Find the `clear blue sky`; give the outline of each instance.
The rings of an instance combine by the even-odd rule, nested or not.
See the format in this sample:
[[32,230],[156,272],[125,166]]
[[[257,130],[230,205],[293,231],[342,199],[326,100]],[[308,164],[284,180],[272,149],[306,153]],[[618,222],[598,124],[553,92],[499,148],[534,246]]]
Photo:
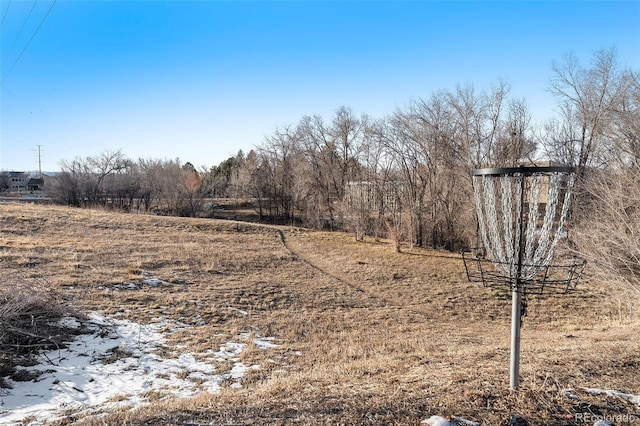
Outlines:
[[318,114],[329,120],[337,108],[343,105],[378,118],[405,106],[412,98],[427,97],[435,91],[470,84],[482,91],[501,78],[512,85],[511,96],[528,100],[535,122],[550,117],[555,100],[545,91],[551,74],[551,62],[572,51],[587,65],[594,50],[616,46],[621,65],[638,70],[640,66],[640,1],[536,1],[532,2],[512,1],[313,2],[125,1],[1,0],[1,89],[0,170],[38,170],[37,145],[41,146],[43,171],[59,171],[59,160],[98,154],[106,150],[122,149],[129,158],[179,158],[198,166],[213,166],[241,150],[248,152],[279,126],[297,123],[302,116]]

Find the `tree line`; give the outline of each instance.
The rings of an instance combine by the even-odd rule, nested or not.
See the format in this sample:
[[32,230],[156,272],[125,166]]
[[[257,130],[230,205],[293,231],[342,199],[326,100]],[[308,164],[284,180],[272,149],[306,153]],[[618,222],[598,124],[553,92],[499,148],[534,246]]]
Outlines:
[[[637,72],[620,67],[615,48],[596,50],[587,66],[570,53],[552,66],[548,90],[556,96],[558,113],[545,124],[533,124],[526,100],[511,97],[509,84],[500,81],[481,91],[471,85],[436,91],[426,98],[417,98],[380,119],[357,113],[347,106],[339,107],[328,121],[319,115],[301,117],[300,121],[277,129],[252,151],[236,155],[207,170],[197,170],[189,163],[182,164],[179,160],[130,160],[119,151],[63,162],[55,191],[60,201],[76,206],[107,205],[129,210],[156,211],[174,215],[205,215],[211,199],[225,198],[251,202],[260,219],[315,228],[352,231],[357,240],[367,236],[391,238],[399,250],[400,243],[453,250],[473,245],[477,229],[470,174],[473,168],[539,164],[541,160],[579,167],[580,179],[574,218],[574,245],[594,259],[618,253],[617,267],[623,264],[630,275],[640,278],[640,119],[638,111],[640,84]],[[596,228],[612,242],[609,248],[593,248],[590,235]],[[612,241],[612,230],[619,230],[619,241]]]

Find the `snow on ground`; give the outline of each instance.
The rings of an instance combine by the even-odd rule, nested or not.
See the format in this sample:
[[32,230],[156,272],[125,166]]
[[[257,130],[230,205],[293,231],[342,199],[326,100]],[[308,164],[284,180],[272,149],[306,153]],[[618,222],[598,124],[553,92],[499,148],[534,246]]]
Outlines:
[[[0,390],[0,425],[28,424],[33,426],[72,414],[86,414],[102,412],[117,407],[138,406],[147,402],[149,398],[166,397],[188,397],[203,392],[217,393],[225,381],[232,387],[240,387],[243,376],[249,369],[260,369],[258,365],[247,366],[237,358],[252,341],[260,350],[278,347],[271,337],[256,337],[250,333],[239,334],[236,341],[223,344],[216,350],[209,350],[203,353],[185,353],[175,358],[162,358],[154,352],[167,344],[162,331],[173,332],[190,326],[179,322],[169,323],[165,320],[147,325],[112,318],[108,320],[96,314],[91,314],[88,326],[92,333],[79,335],[63,349],[49,351],[40,355],[38,365],[22,368],[24,375],[36,379],[22,382],[6,380],[13,388]],[[478,423],[458,417],[447,418],[433,416],[420,423],[432,426],[478,426]],[[640,397],[618,391],[593,388],[581,388],[586,392],[597,395],[604,394],[621,398],[640,406]],[[81,324],[76,319],[66,318],[65,325],[71,328],[80,328]],[[572,389],[563,389],[568,398],[579,399]],[[156,285],[155,281],[143,284]]]
[[[23,424],[22,420],[29,418],[27,424],[35,425],[73,413],[90,413],[123,406],[136,406],[145,403],[148,398],[159,396],[188,397],[201,392],[218,392],[225,381],[230,382],[232,387],[239,387],[243,376],[249,369],[260,369],[258,365],[246,366],[237,358],[252,340],[258,348],[266,349],[276,347],[272,338],[255,338],[249,333],[238,336],[238,342],[227,342],[216,351],[212,350],[200,354],[185,353],[175,358],[162,358],[153,352],[164,345],[166,340],[160,330],[167,329],[168,323],[163,321],[154,324],[144,325],[122,320],[106,319],[96,314],[91,314],[89,323],[92,333],[80,335],[65,348],[44,353],[39,356],[39,365],[21,368],[27,373],[41,373],[34,381],[17,382],[6,379],[13,389],[0,389],[0,424]],[[81,327],[76,319],[66,319],[66,326]]]
[[[567,417],[568,420],[587,425],[600,426],[610,426],[621,423],[630,424],[640,420],[640,415],[631,413],[627,414],[599,415],[587,412],[581,413],[577,412]],[[434,415],[429,418],[422,421],[420,425],[437,426],[480,426],[480,423],[467,420],[461,417],[453,416],[446,418]],[[640,396],[635,395],[613,390],[606,390],[595,388],[589,388],[583,387],[582,390],[593,395],[606,395],[615,397],[626,400],[633,404],[640,406]],[[568,388],[561,390],[567,398],[580,401],[580,397],[575,393],[574,389]]]
[[606,390],[594,388],[581,388],[586,392],[590,393],[594,395],[599,395],[603,394],[616,397],[627,400],[633,404],[640,406],[640,396],[635,395],[621,392],[616,390]]
[[440,416],[431,416],[430,418],[421,422],[421,424],[425,425],[434,426],[480,426],[480,424],[476,422],[470,421],[463,418],[454,416],[449,419],[444,418]]

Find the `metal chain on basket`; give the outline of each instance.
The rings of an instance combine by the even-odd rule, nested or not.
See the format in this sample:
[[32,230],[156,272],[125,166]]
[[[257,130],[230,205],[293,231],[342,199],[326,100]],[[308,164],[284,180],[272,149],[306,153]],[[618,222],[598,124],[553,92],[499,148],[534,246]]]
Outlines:
[[[567,218],[571,201],[571,196],[576,177],[575,175],[570,175],[567,182],[567,188],[565,192],[561,214],[559,219],[558,224],[553,241],[545,259],[544,263],[549,265],[554,256],[556,247],[557,247],[558,243],[563,236],[564,232],[564,225]],[[561,179],[563,177],[558,174],[557,179]]]
[[505,265],[507,261],[505,254],[503,250],[503,245],[498,230],[499,226],[498,221],[498,215],[496,211],[496,195],[493,180],[484,178],[483,181],[483,186],[484,204],[486,211],[486,219],[488,219],[488,228],[489,241],[490,243],[487,249],[493,257],[497,259],[500,264]]
[[532,262],[535,246],[536,248],[536,232],[539,215],[539,211],[541,188],[542,174],[536,173],[531,176],[529,195],[529,210],[527,220],[527,226],[525,236],[526,241],[524,255],[523,264],[527,265],[522,272],[523,277],[529,278],[529,273],[530,265],[534,264]]
[[[504,233],[504,243],[506,255],[504,260],[505,264],[505,272],[511,277],[514,273],[514,265],[513,258],[515,260],[513,228],[514,219],[513,210],[513,190],[512,179],[508,176],[501,176],[499,179],[502,191],[502,226]],[[520,228],[515,228],[515,240],[519,239]],[[493,236],[496,240],[500,239],[500,234]],[[515,185],[516,191],[520,188],[520,185]],[[519,200],[519,193],[517,193],[515,198]],[[516,224],[518,215],[516,211]]]
[[[522,181],[526,176],[519,174],[500,176],[499,180],[486,176],[473,176],[473,184],[480,235],[486,251],[486,255],[494,260],[495,267],[508,278],[515,279],[529,280],[538,275],[553,258],[558,243],[561,238],[565,220],[569,210],[570,195],[576,176],[569,176],[559,219],[557,213],[560,203],[560,189],[562,181],[567,176],[559,173],[551,174],[546,177],[541,173],[535,173],[528,178],[527,197],[528,209],[524,231],[525,246],[523,252],[522,266],[519,278],[517,269],[519,250],[515,243],[520,240],[524,206],[520,203],[523,189]],[[541,195],[545,177],[547,182],[545,214],[539,227]]]
[[540,264],[543,258],[547,258],[550,240],[550,234],[555,221],[558,203],[559,190],[558,187],[559,182],[558,180],[560,176],[558,174],[554,174],[549,177],[549,188],[547,194],[547,201],[546,210],[542,226],[540,230],[540,235],[535,253],[530,262],[532,264]]

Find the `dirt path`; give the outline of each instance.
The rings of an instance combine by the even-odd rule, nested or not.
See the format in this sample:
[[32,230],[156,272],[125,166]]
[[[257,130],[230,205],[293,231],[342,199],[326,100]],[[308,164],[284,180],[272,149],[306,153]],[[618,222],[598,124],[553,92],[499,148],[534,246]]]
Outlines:
[[413,309],[407,306],[400,301],[394,300],[379,293],[366,286],[358,284],[355,280],[350,279],[329,270],[328,266],[311,258],[300,241],[296,241],[295,237],[287,236],[283,230],[279,229],[277,231],[284,246],[291,256],[295,257],[319,272],[352,288],[384,303],[384,304],[394,306],[401,309],[405,309],[413,313],[422,315],[426,314],[420,310]]

